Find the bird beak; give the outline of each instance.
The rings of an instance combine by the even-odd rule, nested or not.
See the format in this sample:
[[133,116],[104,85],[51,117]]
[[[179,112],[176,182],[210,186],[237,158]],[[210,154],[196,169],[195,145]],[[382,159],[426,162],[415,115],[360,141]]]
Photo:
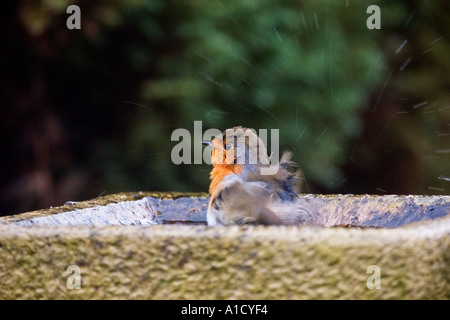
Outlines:
[[214,147],[211,141],[202,141],[202,144],[206,146]]

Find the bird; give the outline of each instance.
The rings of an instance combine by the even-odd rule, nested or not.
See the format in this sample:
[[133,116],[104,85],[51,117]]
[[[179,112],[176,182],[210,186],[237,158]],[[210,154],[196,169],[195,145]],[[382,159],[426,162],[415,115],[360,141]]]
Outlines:
[[252,224],[257,225],[301,225],[310,224],[313,220],[313,210],[296,192],[295,187],[298,182],[298,172],[292,172],[296,165],[291,159],[291,152],[285,152],[280,159],[276,172],[270,174],[264,173],[263,168],[267,168],[271,165],[265,144],[252,129],[240,126],[225,130],[210,141],[202,141],[202,144],[212,148],[211,157],[211,163],[213,167],[210,173],[210,181],[209,189],[210,197],[206,217],[208,226],[223,226]]

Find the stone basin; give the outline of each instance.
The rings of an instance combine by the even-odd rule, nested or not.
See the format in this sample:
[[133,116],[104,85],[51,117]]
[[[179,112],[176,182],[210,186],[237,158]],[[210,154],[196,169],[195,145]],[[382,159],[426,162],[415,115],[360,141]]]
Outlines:
[[314,203],[320,210],[315,226],[239,226],[210,228],[204,225],[208,194],[158,193],[139,192],[117,194],[82,202],[69,202],[63,206],[11,216],[0,217],[0,299],[450,299],[450,196],[407,196],[333,195],[301,195],[302,201]]

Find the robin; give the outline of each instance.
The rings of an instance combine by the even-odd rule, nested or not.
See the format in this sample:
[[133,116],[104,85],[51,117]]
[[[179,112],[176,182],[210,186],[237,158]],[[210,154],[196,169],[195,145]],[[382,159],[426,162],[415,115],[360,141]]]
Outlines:
[[263,141],[250,129],[242,127],[235,127],[226,130],[210,141],[202,141],[203,144],[212,147],[211,157],[213,168],[210,174],[211,182],[209,188],[210,197],[207,214],[207,222],[209,226],[250,224],[281,225],[306,224],[312,220],[311,210],[301,200],[294,188],[298,175],[290,170],[294,165],[290,153],[285,152],[281,158],[275,174],[264,174],[262,168],[267,168],[271,164]]

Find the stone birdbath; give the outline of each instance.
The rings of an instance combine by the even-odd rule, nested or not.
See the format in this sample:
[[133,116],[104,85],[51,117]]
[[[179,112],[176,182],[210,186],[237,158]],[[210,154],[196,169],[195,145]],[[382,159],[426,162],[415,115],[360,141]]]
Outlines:
[[320,218],[317,226],[252,226],[208,227],[205,222],[208,194],[158,193],[139,192],[115,194],[83,202],[71,202],[59,207],[0,218],[0,299],[450,299],[450,196],[301,195],[304,200],[320,205]]

